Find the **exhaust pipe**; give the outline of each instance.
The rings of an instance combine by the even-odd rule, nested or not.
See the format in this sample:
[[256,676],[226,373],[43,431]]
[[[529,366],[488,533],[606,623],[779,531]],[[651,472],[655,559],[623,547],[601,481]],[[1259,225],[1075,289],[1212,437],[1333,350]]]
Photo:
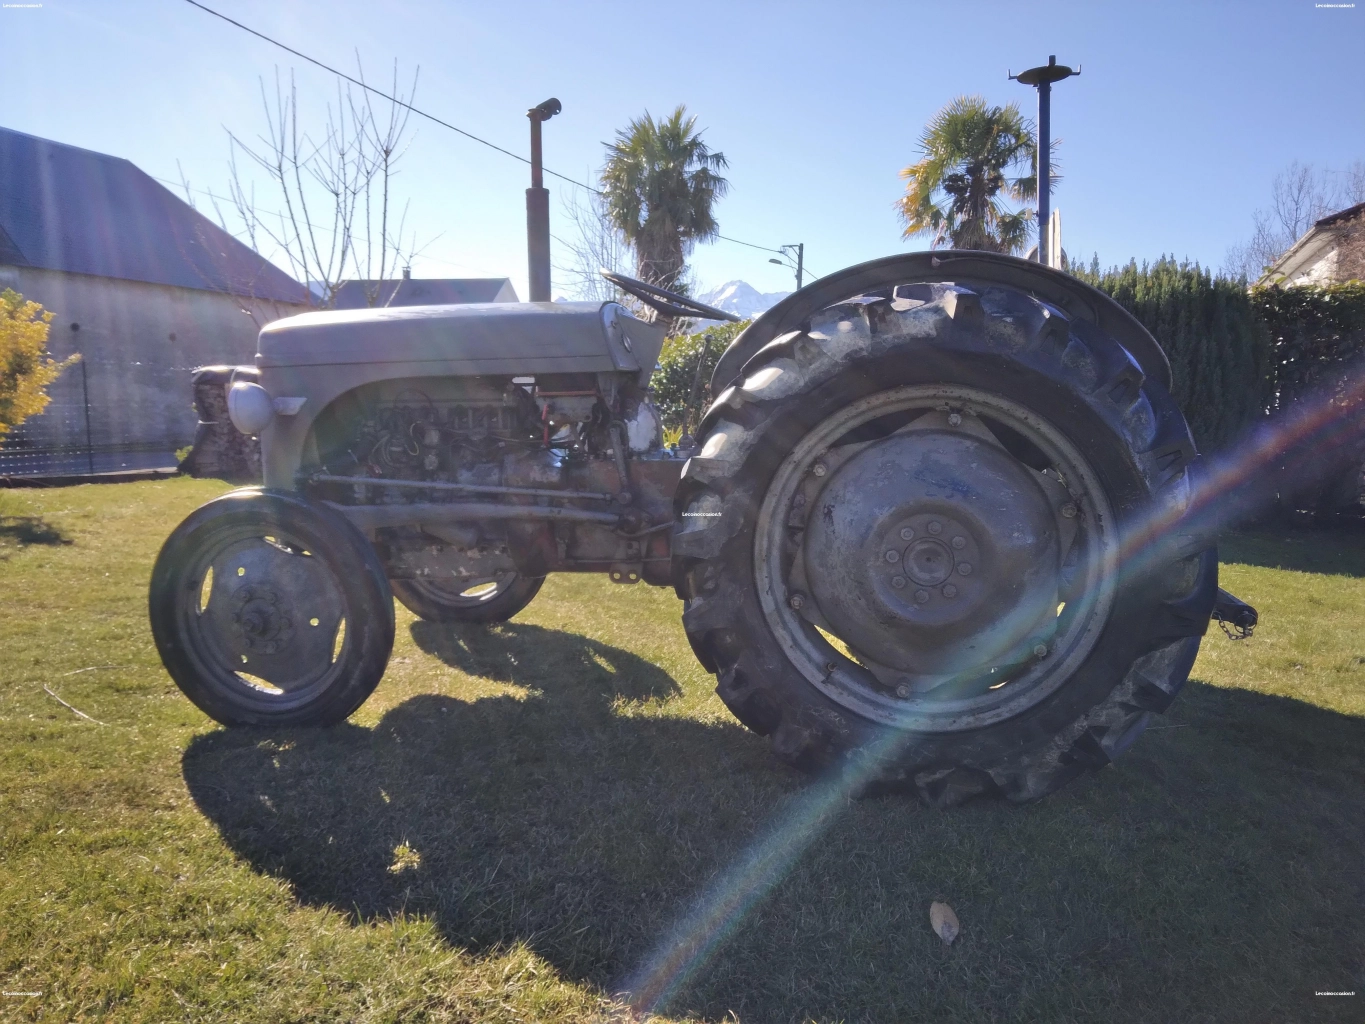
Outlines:
[[543,183],[542,141],[541,124],[561,111],[563,105],[555,98],[550,98],[527,111],[531,133],[531,161],[532,185],[526,192],[528,249],[529,300],[533,302],[551,302],[551,278],[549,212],[549,194]]

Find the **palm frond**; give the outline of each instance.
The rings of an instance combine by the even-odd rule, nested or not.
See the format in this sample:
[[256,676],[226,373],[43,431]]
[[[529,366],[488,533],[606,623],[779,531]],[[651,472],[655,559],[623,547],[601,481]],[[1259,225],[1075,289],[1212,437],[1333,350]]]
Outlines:
[[606,145],[607,161],[600,176],[609,219],[635,249],[638,269],[644,279],[666,286],[676,283],[683,271],[685,257],[696,242],[714,239],[720,227],[714,216],[715,203],[729,191],[729,181],[719,174],[729,166],[723,153],[709,150],[693,116],[680,104],[669,115],[657,120],[647,112],[618,132],[614,142]]
[[904,225],[904,237],[932,233],[934,246],[948,239],[954,245],[1010,252],[1019,247],[1019,224],[1026,234],[1030,213],[1012,213],[999,202],[1002,196],[1018,200],[1028,198],[1032,180],[1030,172],[1036,158],[1034,127],[1014,103],[993,107],[981,96],[958,96],[938,111],[926,126],[918,142],[922,160],[899,171],[906,189],[895,205]]

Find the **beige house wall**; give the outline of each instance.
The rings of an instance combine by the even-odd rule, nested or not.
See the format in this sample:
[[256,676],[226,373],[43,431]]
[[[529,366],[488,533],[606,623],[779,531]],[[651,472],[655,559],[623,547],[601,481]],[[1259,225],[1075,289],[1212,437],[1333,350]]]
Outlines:
[[[0,265],[0,290],[11,288],[53,312],[48,348],[57,359],[79,351],[85,364],[84,383],[88,386],[92,440],[96,450],[119,447],[166,454],[192,443],[197,419],[191,403],[190,371],[197,366],[216,363],[252,363],[259,329],[271,321],[303,311],[306,307],[265,300],[247,299],[215,292],[32,268]],[[49,412],[31,420],[28,433],[45,444],[85,445],[85,428],[69,412],[84,401],[81,370],[74,366],[48,390],[54,400]]]
[[1325,286],[1336,282],[1336,278],[1339,259],[1339,251],[1335,248],[1328,251],[1325,255],[1299,274],[1286,282],[1291,286]]

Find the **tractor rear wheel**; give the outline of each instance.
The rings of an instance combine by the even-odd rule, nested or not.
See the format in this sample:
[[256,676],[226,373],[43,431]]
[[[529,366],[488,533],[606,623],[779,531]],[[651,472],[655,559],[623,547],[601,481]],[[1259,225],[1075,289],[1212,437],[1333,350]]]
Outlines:
[[1086,770],[1101,768],[1135,741],[1154,713],[1165,711],[1188,677],[1217,590],[1217,553],[1179,530],[1197,464],[1188,428],[1169,393],[1112,336],[1022,291],[988,284],[920,284],[834,304],[755,353],[707,413],[675,500],[674,573],[689,640],[704,666],[718,676],[718,694],[743,723],[770,738],[779,758],[805,770],[843,767],[861,788],[908,788],[940,806],[989,792],[1022,802],[1043,796]]
[[391,579],[390,585],[396,598],[415,615],[426,621],[445,623],[489,623],[506,621],[526,607],[537,594],[544,582],[544,578],[525,577],[514,570],[485,579],[447,581],[430,577],[410,579]]

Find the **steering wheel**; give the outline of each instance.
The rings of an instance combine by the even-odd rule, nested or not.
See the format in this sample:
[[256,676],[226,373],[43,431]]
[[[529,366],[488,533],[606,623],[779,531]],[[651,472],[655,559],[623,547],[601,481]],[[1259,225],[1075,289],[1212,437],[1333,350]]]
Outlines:
[[742,318],[734,314],[699,302],[688,297],[630,277],[602,269],[600,275],[626,292],[637,298],[663,316],[674,318],[686,318],[740,322]]

